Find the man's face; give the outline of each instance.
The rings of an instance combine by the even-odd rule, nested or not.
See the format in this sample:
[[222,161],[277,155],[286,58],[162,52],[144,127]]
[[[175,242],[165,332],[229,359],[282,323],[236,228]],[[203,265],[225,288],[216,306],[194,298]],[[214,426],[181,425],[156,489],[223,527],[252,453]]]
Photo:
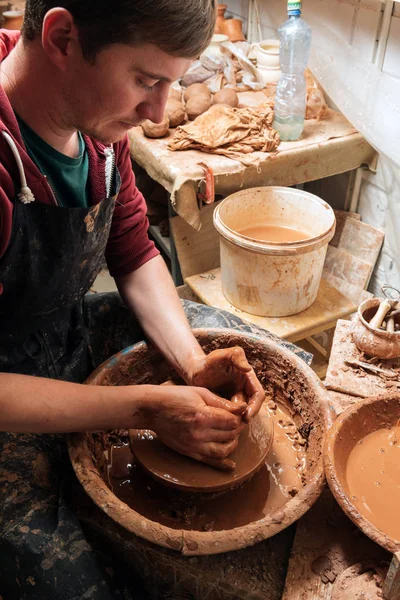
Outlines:
[[171,56],[152,44],[147,44],[137,47],[120,44],[113,44],[100,51],[93,64],[84,60],[82,56],[75,53],[68,68],[63,74],[62,89],[65,111],[63,118],[65,125],[87,134],[101,142],[109,144],[120,140],[130,128],[139,124],[145,119],[149,119],[156,123],[162,120],[170,84],[185,74],[191,63],[191,59]]

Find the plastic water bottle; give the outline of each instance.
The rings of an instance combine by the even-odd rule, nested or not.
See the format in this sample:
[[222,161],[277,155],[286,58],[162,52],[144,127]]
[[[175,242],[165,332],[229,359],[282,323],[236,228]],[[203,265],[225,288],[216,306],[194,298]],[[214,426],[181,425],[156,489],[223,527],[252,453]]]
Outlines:
[[301,3],[297,0],[288,0],[288,19],[278,28],[278,36],[280,40],[280,65],[282,74],[277,85],[275,105],[275,113],[273,126],[279,133],[283,141],[299,139],[303,130],[306,107],[306,84],[304,72],[307,65],[311,42],[311,28],[301,17]]

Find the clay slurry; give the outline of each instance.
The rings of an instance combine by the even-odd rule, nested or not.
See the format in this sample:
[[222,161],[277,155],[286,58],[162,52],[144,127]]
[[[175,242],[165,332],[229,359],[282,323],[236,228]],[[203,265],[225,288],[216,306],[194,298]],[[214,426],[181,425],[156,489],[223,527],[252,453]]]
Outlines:
[[260,241],[280,243],[290,242],[294,242],[302,240],[310,239],[310,235],[302,231],[290,227],[275,225],[262,224],[260,225],[250,226],[236,230],[242,235]]
[[365,518],[392,539],[400,541],[400,425],[389,429],[381,429],[369,434],[358,442],[351,451],[346,467],[346,479],[351,501]]
[[192,493],[167,487],[150,476],[137,464],[128,444],[111,446],[108,450],[108,484],[116,496],[140,514],[154,521],[175,529],[206,531],[224,530],[242,526],[259,520],[281,507],[303,487],[302,476],[306,466],[305,440],[301,437],[287,409],[273,402],[269,404],[268,411],[274,422],[274,440],[265,464],[250,480],[235,488],[223,492],[207,494]]

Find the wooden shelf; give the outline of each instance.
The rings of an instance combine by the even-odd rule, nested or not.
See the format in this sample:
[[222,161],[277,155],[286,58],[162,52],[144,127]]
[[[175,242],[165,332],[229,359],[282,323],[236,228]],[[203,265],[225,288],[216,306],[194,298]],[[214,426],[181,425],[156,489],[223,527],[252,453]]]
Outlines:
[[201,300],[205,304],[228,311],[273,333],[291,342],[296,342],[320,332],[334,327],[338,319],[342,319],[356,311],[357,306],[323,278],[321,282],[317,298],[311,307],[299,314],[286,317],[272,318],[253,315],[240,310],[233,306],[223,295],[221,283],[221,272],[219,268],[186,278],[185,282]]

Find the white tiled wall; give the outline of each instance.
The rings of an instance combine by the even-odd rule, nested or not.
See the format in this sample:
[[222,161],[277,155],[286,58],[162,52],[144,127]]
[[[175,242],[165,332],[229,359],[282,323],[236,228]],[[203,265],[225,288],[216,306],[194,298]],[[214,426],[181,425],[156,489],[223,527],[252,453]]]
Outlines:
[[[303,13],[305,20],[309,10],[329,24],[329,28],[341,38],[359,50],[363,56],[372,62],[375,55],[384,5],[381,0],[303,0]],[[370,285],[371,292],[379,293],[380,285],[389,282],[400,287],[400,258],[397,254],[396,238],[400,239],[400,231],[395,231],[388,218],[388,205],[389,201],[385,188],[385,184],[378,165],[378,174],[364,172],[360,195],[359,210],[363,220],[385,231],[385,240],[383,249]],[[383,67],[384,71],[400,79],[400,3],[396,3],[391,21]],[[277,28],[286,18],[286,0],[258,0],[263,38],[276,37]],[[334,204],[339,207],[344,203],[344,178],[340,176],[312,184],[314,191],[329,201],[335,198]],[[228,5],[238,17],[247,18],[247,2],[240,0],[227,0]],[[342,203],[338,197],[342,194]],[[391,202],[400,201],[392,198]]]

